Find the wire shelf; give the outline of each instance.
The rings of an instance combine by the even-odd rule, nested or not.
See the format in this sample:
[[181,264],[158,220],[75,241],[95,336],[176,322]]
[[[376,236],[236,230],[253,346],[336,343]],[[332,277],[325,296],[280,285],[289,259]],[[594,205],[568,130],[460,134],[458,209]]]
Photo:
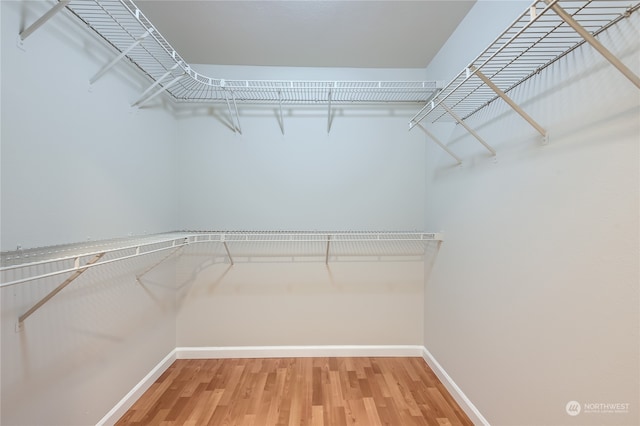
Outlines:
[[[0,272],[2,276],[0,287],[6,287],[53,276],[84,271],[89,268],[136,257],[171,250],[195,244],[211,244],[224,245],[229,258],[233,263],[229,249],[241,256],[288,256],[298,255],[302,249],[317,256],[329,258],[329,244],[335,252],[331,256],[385,256],[413,254],[424,254],[425,244],[434,241],[442,241],[442,235],[438,233],[412,232],[309,232],[272,231],[274,232],[174,232],[141,237],[134,237],[6,252],[0,253]],[[87,259],[96,258],[95,262],[87,265]],[[260,249],[256,251],[256,244],[260,244]]]
[[584,43],[583,37],[575,31],[553,10],[553,5],[561,3],[563,9],[590,33],[596,36],[640,8],[640,2],[609,0],[556,0],[547,2],[538,0],[519,16],[507,29],[464,69],[428,104],[412,117],[409,124],[410,129],[427,118],[430,123],[455,120],[443,104],[464,120],[489,104],[498,98],[496,92],[486,85],[475,72],[480,71],[501,90],[507,93],[522,83]]
[[231,100],[240,103],[272,104],[276,103],[299,104],[332,103],[337,104],[362,103],[427,103],[441,87],[436,81],[277,81],[265,80],[230,80],[205,76],[195,71],[175,50],[131,0],[72,0],[66,7],[76,16],[134,64],[153,81],[157,88],[164,89],[178,102],[205,102],[222,103]]

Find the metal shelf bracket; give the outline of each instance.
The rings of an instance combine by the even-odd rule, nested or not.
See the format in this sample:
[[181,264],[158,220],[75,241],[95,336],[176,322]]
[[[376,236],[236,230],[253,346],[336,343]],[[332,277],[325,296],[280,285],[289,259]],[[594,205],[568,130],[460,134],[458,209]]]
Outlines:
[[157,86],[177,68],[180,64],[179,62],[175,64],[164,74],[156,80],[146,89],[132,105],[132,107],[138,106],[145,98],[146,95],[153,89]]
[[124,50],[115,58],[100,70],[89,80],[90,84],[93,84],[119,61],[124,57],[132,50],[141,43],[147,37],[153,32],[152,28],[146,31],[133,42],[129,47]]
[[496,155],[496,151],[489,144],[485,142],[475,130],[468,125],[450,108],[443,102],[441,102],[438,104],[444,108],[454,119],[456,121],[460,124],[472,135],[488,150],[489,150],[494,157]]
[[330,246],[331,236],[332,235],[327,235],[327,241],[325,259],[325,264],[328,265],[329,261]]
[[328,114],[327,129],[327,133],[329,134],[331,129],[332,121],[332,108],[331,104],[332,100],[332,91],[333,90],[329,89],[328,94]]
[[242,131],[239,118],[239,113],[235,95],[234,92],[231,92],[235,111],[236,120],[237,126],[237,130],[239,134],[242,134]]
[[433,141],[451,156],[455,159],[458,165],[462,165],[462,160],[455,154],[442,142],[434,135],[425,128],[422,124],[418,122],[416,125]]
[[548,137],[547,131],[529,115],[516,103],[500,89],[486,76],[478,69],[473,66],[466,69],[473,73],[479,78],[501,98],[516,112],[541,134],[544,143],[546,144]]
[[56,4],[47,12],[41,17],[28,27],[21,32],[20,31],[19,37],[20,41],[23,41],[32,34],[39,28],[66,6],[70,3],[70,0],[61,0]]
[[[176,241],[174,240],[172,244],[173,250],[166,256],[165,256],[157,262],[136,276],[136,281],[140,284],[142,284],[141,279],[145,275],[167,260],[175,254],[182,250],[188,243],[188,238],[185,238],[181,245],[176,246]],[[136,255],[140,255],[140,247],[136,247]]]
[[[231,108],[230,102],[229,100],[228,91],[225,89],[224,91],[226,104],[227,106],[229,117],[230,126],[234,133],[238,132],[237,131]],[[221,87],[223,87],[224,89],[225,83],[223,79],[221,82]]]
[[278,91],[279,107],[279,123],[281,131],[284,136],[285,133],[284,128],[284,124],[282,106],[282,95],[281,91]]
[[232,257],[228,246],[226,240],[225,236],[224,234],[220,236],[220,241],[222,242],[225,249],[231,265],[233,266],[234,264],[233,258]]
[[232,130],[236,133],[242,134],[241,128],[240,126],[238,109],[235,96],[232,90],[231,92],[235,113],[235,121],[234,118],[234,113],[232,112],[231,105],[229,98],[229,90],[225,89],[224,79],[221,82],[221,87],[223,88],[225,96],[225,100],[227,105],[229,115],[229,119],[231,126]]
[[593,47],[607,60],[632,82],[637,88],[640,88],[640,78],[605,47],[590,33],[581,25],[557,3],[551,0],[544,0],[560,18],[576,31],[581,37]]
[[80,259],[78,256],[75,260],[75,268],[77,268],[75,272],[63,282],[50,292],[44,297],[18,318],[18,322],[16,327],[16,331],[20,331],[22,329],[24,321],[57,294],[86,271],[88,267],[101,259],[106,253],[99,253],[92,258],[81,268],[79,264]]
[[165,91],[167,91],[170,87],[174,85],[179,81],[186,76],[187,73],[183,73],[176,77],[167,84],[163,86],[155,92],[146,98],[142,98],[137,101],[133,106],[141,106]]

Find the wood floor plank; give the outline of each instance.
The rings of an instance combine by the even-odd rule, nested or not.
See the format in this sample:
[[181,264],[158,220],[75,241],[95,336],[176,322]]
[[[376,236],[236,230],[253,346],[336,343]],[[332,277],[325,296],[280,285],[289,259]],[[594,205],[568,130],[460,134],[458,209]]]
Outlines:
[[381,420],[373,398],[365,397],[363,401],[369,422],[370,426],[382,426]]
[[324,426],[324,421],[323,406],[320,405],[316,405],[312,407],[311,424],[313,426]]
[[469,419],[421,358],[272,358],[256,359],[176,360],[116,424],[120,426],[154,425],[273,426],[419,426],[423,425],[446,426],[473,425]]

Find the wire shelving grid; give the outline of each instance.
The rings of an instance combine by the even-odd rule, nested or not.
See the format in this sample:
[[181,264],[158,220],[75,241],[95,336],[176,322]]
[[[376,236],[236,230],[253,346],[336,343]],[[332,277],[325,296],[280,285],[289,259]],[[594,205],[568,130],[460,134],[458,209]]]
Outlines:
[[568,25],[553,9],[554,4],[558,4],[592,35],[596,36],[630,15],[640,8],[640,2],[608,0],[556,0],[547,2],[539,0],[534,2],[499,36],[477,57],[450,82],[445,86],[441,92],[410,119],[409,128],[413,128],[426,118],[431,123],[456,120],[445,108],[448,108],[464,120],[498,98],[496,92],[483,82],[475,72],[479,71],[488,78],[501,90],[506,93],[552,64],[586,42],[584,38]]
[[[269,244],[269,250],[261,255],[294,255],[301,245],[317,251],[316,255],[330,257],[327,247],[342,244],[340,252],[342,256],[357,255],[379,256],[403,254],[408,245],[414,249],[432,241],[442,241],[442,235],[438,233],[412,232],[293,232],[283,231],[261,232],[248,232],[177,232],[160,234],[144,237],[136,237],[25,250],[1,253],[0,272],[2,276],[0,287],[5,287],[52,276],[82,271],[94,267],[149,254],[178,249],[190,245],[211,243],[223,245],[232,263],[233,261],[229,247],[243,251],[247,244]],[[94,263],[87,265],[86,260],[99,256]],[[365,254],[361,251],[363,244],[367,245]],[[351,254],[350,249],[359,249]]]
[[436,81],[284,81],[262,80],[237,80],[207,77],[194,70],[175,50],[131,0],[72,0],[66,6],[69,10],[117,50],[122,53],[154,82],[153,88],[165,89],[177,102],[215,102],[266,103],[310,104],[321,103],[347,104],[352,103],[424,103],[429,101],[441,86]]

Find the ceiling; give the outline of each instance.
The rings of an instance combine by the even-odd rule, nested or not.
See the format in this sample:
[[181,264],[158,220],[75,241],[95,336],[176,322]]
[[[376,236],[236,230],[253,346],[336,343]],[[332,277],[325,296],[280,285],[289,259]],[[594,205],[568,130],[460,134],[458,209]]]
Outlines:
[[476,0],[360,1],[347,0],[335,1],[242,1],[139,0],[136,4],[187,62],[194,64],[277,66],[316,67],[403,68],[425,68],[473,5]]

